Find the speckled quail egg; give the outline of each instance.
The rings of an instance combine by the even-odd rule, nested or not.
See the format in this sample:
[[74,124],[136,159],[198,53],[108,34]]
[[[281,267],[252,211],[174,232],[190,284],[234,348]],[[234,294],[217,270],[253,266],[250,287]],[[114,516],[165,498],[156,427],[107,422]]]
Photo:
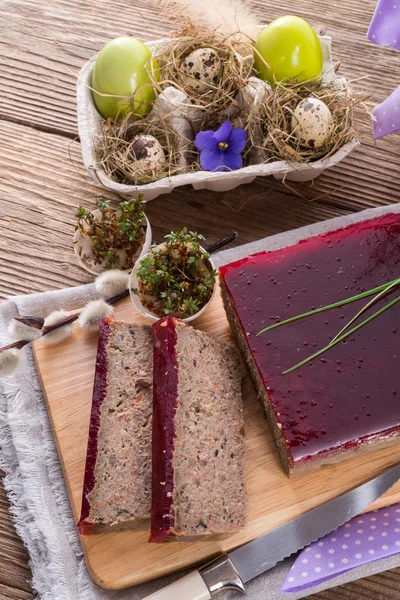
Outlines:
[[202,94],[206,92],[213,86],[217,85],[222,75],[222,64],[221,59],[216,50],[209,48],[199,48],[186,56],[183,60],[180,66],[182,87],[189,93]]
[[159,141],[153,135],[138,135],[133,139],[128,148],[128,157],[131,162],[134,163],[138,171],[147,171],[156,172],[161,170],[166,161],[165,153]]
[[310,97],[301,101],[294,110],[291,123],[292,130],[298,139],[301,146],[309,148],[321,148],[324,144],[328,142],[334,130],[334,120],[331,111],[325,103],[317,98]]

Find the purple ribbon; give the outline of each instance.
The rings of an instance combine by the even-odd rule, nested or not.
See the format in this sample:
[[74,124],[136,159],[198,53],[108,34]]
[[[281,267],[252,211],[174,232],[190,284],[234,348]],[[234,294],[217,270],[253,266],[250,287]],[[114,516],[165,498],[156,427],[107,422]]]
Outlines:
[[392,47],[400,51],[400,0],[379,0],[367,35],[372,42],[385,47]]
[[354,518],[334,532],[313,543],[300,553],[288,574],[281,588],[282,593],[298,592],[310,588],[344,573],[356,567],[400,553],[400,504],[395,504],[390,507],[377,510]]
[[[400,51],[400,0],[379,0],[367,35],[372,42],[385,47],[391,47]],[[375,119],[373,123],[375,139],[400,131],[400,87],[381,104],[376,107],[373,112]]]
[[373,109],[373,114],[376,120],[373,121],[373,125],[375,138],[380,138],[393,133],[400,131],[400,86],[382,103]]

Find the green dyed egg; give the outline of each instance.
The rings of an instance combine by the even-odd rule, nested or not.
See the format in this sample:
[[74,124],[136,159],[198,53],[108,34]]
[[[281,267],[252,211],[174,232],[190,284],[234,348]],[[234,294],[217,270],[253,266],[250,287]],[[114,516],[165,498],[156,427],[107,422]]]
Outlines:
[[[272,84],[285,80],[295,80],[299,83],[308,80],[317,80],[321,77],[323,68],[323,55],[321,43],[316,32],[306,20],[296,16],[285,16],[277,19],[269,24],[261,33],[256,41],[255,66],[260,78],[268,81]],[[261,60],[260,54],[268,66]]]
[[[99,112],[104,118],[120,118],[129,113],[134,113],[139,116],[147,115],[152,108],[155,98],[155,91],[151,84],[151,60],[152,54],[150,49],[138,39],[128,36],[122,36],[115,39],[105,45],[98,55],[92,74],[92,84],[94,101]],[[153,69],[158,75],[158,64],[153,59]]]

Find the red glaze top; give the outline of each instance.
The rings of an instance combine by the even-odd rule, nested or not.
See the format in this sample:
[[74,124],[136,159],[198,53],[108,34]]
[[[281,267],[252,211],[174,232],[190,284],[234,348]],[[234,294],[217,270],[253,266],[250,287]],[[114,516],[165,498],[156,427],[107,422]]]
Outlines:
[[176,330],[176,320],[172,317],[166,317],[153,324],[154,347],[153,364],[153,421],[152,444],[152,496],[151,533],[149,542],[161,542],[177,535],[174,531],[175,517],[173,508],[174,476],[173,458],[175,438],[175,427],[174,420],[178,402],[178,374],[176,352],[177,335]]
[[[256,337],[257,332],[273,323],[360,293],[400,277],[400,215],[389,214],[306,240],[280,250],[261,253],[222,267],[220,273],[279,422],[292,461],[310,460],[317,453],[327,453],[343,447],[351,447],[380,435],[400,429],[400,349],[399,345],[400,321],[400,304],[396,305],[318,358],[289,374],[283,375],[284,371],[325,346],[371,298],[365,299],[285,325]],[[384,304],[385,299],[374,306],[368,316]],[[385,298],[394,299],[400,293],[397,289]]]
[[95,486],[95,468],[98,451],[98,435],[100,424],[100,409],[106,395],[107,389],[107,376],[108,364],[106,348],[109,338],[109,319],[102,319],[99,324],[99,332],[95,374],[90,425],[84,480],[81,515],[77,525],[81,534],[85,535],[93,533],[99,528],[99,525],[86,521],[90,513],[90,505],[88,496]]

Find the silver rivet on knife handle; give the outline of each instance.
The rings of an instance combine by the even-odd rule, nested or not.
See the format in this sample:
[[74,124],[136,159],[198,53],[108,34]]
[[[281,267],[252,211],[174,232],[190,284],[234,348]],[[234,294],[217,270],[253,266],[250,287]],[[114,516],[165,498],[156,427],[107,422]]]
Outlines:
[[220,556],[217,560],[200,569],[199,572],[205,583],[212,597],[221,591],[231,589],[236,591],[245,592],[244,584],[228,555],[225,554]]

